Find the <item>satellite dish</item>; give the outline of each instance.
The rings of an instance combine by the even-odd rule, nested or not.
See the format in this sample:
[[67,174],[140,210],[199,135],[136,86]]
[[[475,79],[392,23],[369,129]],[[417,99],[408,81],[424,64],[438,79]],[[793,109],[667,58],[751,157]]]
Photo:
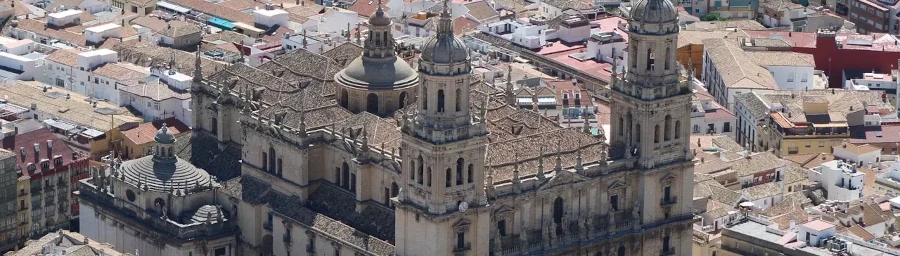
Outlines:
[[463,213],[467,211],[468,207],[468,203],[466,202],[461,202],[458,207],[459,212]]

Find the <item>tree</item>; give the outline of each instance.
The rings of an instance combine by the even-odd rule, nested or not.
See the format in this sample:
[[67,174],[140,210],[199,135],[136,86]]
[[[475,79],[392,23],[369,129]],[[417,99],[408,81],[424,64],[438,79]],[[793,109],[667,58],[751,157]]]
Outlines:
[[700,17],[701,21],[718,21],[725,20],[725,18],[721,17],[719,14],[715,13],[708,13],[701,16]]

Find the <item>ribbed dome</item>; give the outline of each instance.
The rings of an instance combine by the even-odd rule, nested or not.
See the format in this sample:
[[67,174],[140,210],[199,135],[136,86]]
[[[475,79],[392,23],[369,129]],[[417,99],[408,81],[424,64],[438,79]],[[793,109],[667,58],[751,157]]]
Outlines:
[[449,64],[466,62],[469,56],[467,48],[462,41],[451,34],[438,34],[431,37],[424,45],[420,59],[423,61],[439,64]]
[[418,73],[413,69],[403,60],[394,56],[389,58],[382,59],[368,58],[361,56],[352,61],[345,69],[335,75],[335,80],[345,86],[365,89],[382,90],[387,90],[410,87],[416,85],[418,81]]
[[156,134],[155,139],[156,142],[159,143],[167,144],[171,144],[175,142],[175,137],[173,133],[169,131],[168,127],[164,122],[163,124],[160,128]]
[[217,206],[209,205],[203,205],[191,216],[191,221],[195,223],[205,223],[208,219],[211,224],[217,223],[220,216],[224,219],[224,215],[221,211]]
[[383,10],[379,7],[375,14],[372,18],[370,18],[368,22],[370,25],[377,26],[387,26],[391,24],[391,20],[384,14]]
[[632,5],[630,19],[635,22],[652,23],[656,24],[677,21],[678,15],[676,8],[670,0],[639,0]]
[[175,189],[183,189],[187,192],[199,186],[208,186],[211,181],[210,175],[205,171],[196,167],[185,160],[179,159],[176,161],[154,161],[154,156],[145,156],[140,158],[128,161],[122,163],[118,170],[124,175],[125,179],[131,183],[136,182],[147,185],[148,190],[152,191],[163,192]]

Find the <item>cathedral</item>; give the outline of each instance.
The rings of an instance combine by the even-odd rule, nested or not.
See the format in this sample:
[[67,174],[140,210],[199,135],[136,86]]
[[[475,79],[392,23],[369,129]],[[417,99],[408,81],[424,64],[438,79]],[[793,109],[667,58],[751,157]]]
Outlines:
[[[508,105],[503,92],[472,72],[470,50],[454,34],[452,16],[445,0],[435,34],[426,40],[417,59],[398,54],[391,30],[392,23],[380,6],[368,23],[368,33],[361,45],[346,43],[319,55],[299,48],[254,68],[238,63],[203,80],[196,74],[192,87],[193,131],[190,146],[211,145],[211,149],[165,150],[142,161],[180,164],[182,157],[210,172],[188,168],[187,183],[156,181],[129,168],[152,168],[152,162],[114,164],[112,178],[95,177],[90,186],[104,188],[103,193],[129,186],[141,191],[140,197],[183,198],[178,209],[167,212],[181,214],[182,226],[204,224],[184,231],[173,224],[176,234],[192,231],[191,239],[171,238],[160,247],[186,244],[177,255],[559,255],[691,255],[693,162],[689,151],[690,91],[688,81],[681,75],[675,55],[679,29],[677,12],[670,0],[637,0],[628,21],[628,67],[624,74],[612,73],[611,133],[592,134],[589,128],[565,128],[540,113]],[[134,208],[117,198],[117,207],[165,219],[166,206],[145,198],[146,208]],[[150,228],[140,237],[158,237]],[[201,195],[190,201],[185,194]],[[131,220],[124,225],[142,225]],[[160,140],[171,141],[165,133]]]

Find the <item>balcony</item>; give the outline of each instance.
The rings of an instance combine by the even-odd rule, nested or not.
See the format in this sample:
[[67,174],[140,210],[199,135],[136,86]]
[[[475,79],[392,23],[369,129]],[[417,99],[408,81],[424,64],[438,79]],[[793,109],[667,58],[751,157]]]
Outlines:
[[660,201],[660,205],[664,207],[670,207],[675,204],[677,203],[677,197],[673,196],[672,197],[666,198],[662,198]]

